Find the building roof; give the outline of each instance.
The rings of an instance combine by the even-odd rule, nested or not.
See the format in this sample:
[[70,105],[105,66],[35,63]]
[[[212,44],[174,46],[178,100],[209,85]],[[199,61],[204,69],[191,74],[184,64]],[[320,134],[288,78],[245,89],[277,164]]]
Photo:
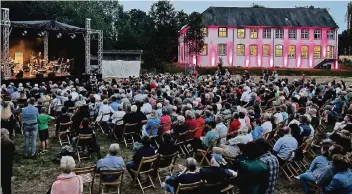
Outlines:
[[322,8],[264,8],[242,7],[210,7],[202,13],[203,17],[203,25],[206,26],[216,25],[217,26],[261,26],[282,27],[286,26],[299,27],[316,27],[339,28],[327,10]]

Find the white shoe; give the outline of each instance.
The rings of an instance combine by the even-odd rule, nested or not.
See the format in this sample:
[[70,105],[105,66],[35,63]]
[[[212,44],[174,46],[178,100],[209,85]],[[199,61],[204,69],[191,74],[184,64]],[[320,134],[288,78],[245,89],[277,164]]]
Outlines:
[[295,179],[300,180],[300,176],[294,176]]

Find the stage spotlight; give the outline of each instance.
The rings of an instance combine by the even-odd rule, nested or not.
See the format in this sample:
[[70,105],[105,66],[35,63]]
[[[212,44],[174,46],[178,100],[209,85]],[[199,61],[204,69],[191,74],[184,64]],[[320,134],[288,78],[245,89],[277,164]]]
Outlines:
[[63,37],[62,36],[61,32],[60,34],[59,32],[56,37],[59,38]]
[[72,39],[76,38],[76,36],[77,35],[73,34],[69,37]]
[[27,35],[27,31],[25,29],[22,33],[23,36],[26,36]]
[[39,37],[43,37],[45,34],[45,32],[41,32],[37,34]]

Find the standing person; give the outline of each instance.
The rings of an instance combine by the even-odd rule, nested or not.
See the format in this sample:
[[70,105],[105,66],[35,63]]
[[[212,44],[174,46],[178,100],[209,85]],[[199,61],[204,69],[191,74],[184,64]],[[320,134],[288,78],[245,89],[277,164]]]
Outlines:
[[55,118],[51,116],[46,114],[47,110],[46,107],[42,107],[42,108],[38,117],[38,124],[39,136],[41,143],[41,149],[42,149],[40,153],[42,154],[48,151],[49,144],[49,140],[48,124],[49,120],[54,120]]
[[24,132],[25,139],[24,152],[24,156],[26,159],[29,149],[29,140],[31,137],[31,155],[29,155],[33,158],[36,157],[36,140],[38,132],[38,110],[39,109],[34,106],[35,100],[34,98],[30,98],[29,101],[28,106],[22,109],[22,116]]
[[13,165],[13,161],[14,157],[15,149],[13,142],[10,140],[9,135],[9,131],[6,129],[2,128],[1,131],[1,186],[3,194],[11,194],[11,181]]
[[10,137],[14,136],[13,135],[13,131],[15,127],[16,123],[15,118],[11,110],[11,107],[9,102],[4,102],[4,104],[1,111],[1,127],[6,129],[10,131],[9,132]]

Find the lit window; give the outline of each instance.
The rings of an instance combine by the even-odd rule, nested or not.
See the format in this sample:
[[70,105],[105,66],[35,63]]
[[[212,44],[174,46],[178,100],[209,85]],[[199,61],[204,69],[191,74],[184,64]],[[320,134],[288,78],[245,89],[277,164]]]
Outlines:
[[309,30],[307,29],[302,29],[301,32],[301,39],[309,39]]
[[250,29],[250,39],[257,39],[258,37],[258,30],[256,29]]
[[206,44],[204,44],[201,51],[200,55],[207,55],[208,45]]
[[266,39],[271,39],[271,29],[264,29],[263,32],[263,38]]
[[314,39],[321,39],[321,30],[314,30]]
[[290,45],[288,48],[288,57],[291,58],[295,58],[296,50],[296,46],[294,45]]
[[275,34],[275,38],[278,39],[283,39],[284,37],[284,30],[282,29],[276,29]]
[[240,39],[244,39],[245,37],[245,29],[237,29],[237,38]]
[[308,58],[308,46],[301,46],[301,58],[306,59]]
[[270,45],[269,44],[265,44],[264,46],[263,44],[263,56],[270,56]]
[[283,46],[281,45],[275,45],[275,56],[278,57],[282,57],[283,50]]
[[314,45],[314,58],[319,59],[321,58],[321,46],[316,45],[315,47]]
[[327,33],[327,38],[331,40],[332,40],[336,39],[334,37],[334,31],[332,30],[328,30]]
[[226,55],[226,44],[218,44],[218,53],[219,57],[221,55]]
[[219,28],[218,29],[218,37],[227,37],[227,28],[223,27]]
[[257,56],[257,45],[250,45],[250,56]]
[[331,59],[333,59],[334,55],[334,46],[327,46],[326,51],[326,58]]
[[244,56],[245,52],[245,45],[243,44],[238,44],[237,47],[236,51],[238,56]]
[[208,36],[208,32],[207,28],[201,28],[202,35],[205,37]]
[[296,39],[296,29],[289,29],[289,39]]

